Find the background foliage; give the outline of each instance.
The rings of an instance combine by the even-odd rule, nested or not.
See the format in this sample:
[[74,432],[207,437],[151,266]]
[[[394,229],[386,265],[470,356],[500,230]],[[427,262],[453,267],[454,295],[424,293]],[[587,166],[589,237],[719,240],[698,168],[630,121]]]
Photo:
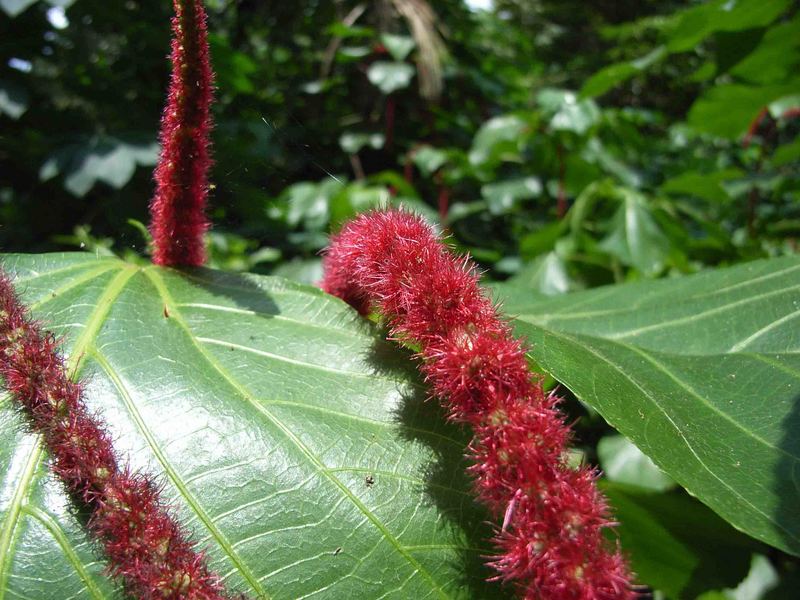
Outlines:
[[[567,2],[498,0],[482,11],[457,0],[437,0],[431,13],[420,0],[302,2],[208,1],[217,87],[212,245],[212,266],[314,281],[319,277],[319,253],[331,231],[356,212],[382,204],[408,205],[451,233],[454,245],[473,254],[492,279],[509,281],[500,293],[517,314],[547,306],[543,297],[609,283],[675,277],[761,258],[795,254],[800,223],[800,14],[791,0],[684,2]],[[73,0],[0,0],[0,248],[32,252],[81,247],[131,258],[147,253],[146,214],[157,147],[156,132],[167,76],[169,2]],[[685,492],[589,408],[573,400],[565,406],[577,417],[581,455],[604,466],[607,491],[620,514],[623,541],[645,582],[669,598],[782,598],[798,580],[797,560],[740,534]],[[520,330],[535,339],[537,323],[521,320]],[[693,338],[691,329],[672,343],[685,345]],[[723,319],[712,326],[721,331],[731,326]],[[514,302],[524,288],[528,303]],[[567,384],[571,373],[555,373]]]

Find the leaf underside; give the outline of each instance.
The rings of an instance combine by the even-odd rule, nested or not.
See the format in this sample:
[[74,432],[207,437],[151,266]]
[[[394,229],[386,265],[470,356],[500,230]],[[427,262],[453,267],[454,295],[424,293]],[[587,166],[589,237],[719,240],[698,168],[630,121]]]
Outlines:
[[[464,471],[465,432],[445,422],[434,403],[428,401],[407,354],[383,341],[380,330],[359,318],[349,307],[313,288],[275,278],[228,274],[202,269],[182,272],[77,253],[42,255],[8,255],[2,260],[23,299],[47,328],[62,338],[68,364],[86,383],[86,403],[107,421],[119,452],[136,467],[155,472],[179,518],[206,551],[212,568],[223,577],[228,588],[259,598],[477,598],[503,592],[496,585],[487,583],[481,556],[488,553],[486,516],[474,503]],[[105,575],[101,557],[84,532],[85,516],[72,508],[60,483],[48,473],[47,456],[37,437],[25,431],[21,417],[4,396],[0,400],[0,599],[122,598],[122,592]]]

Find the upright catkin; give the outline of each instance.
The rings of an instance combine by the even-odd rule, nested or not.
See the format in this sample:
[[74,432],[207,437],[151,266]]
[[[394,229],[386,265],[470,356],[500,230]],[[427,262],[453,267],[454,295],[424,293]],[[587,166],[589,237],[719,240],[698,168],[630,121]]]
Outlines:
[[205,212],[208,194],[208,172],[211,166],[210,147],[211,116],[210,109],[213,98],[213,76],[210,64],[205,11],[201,0],[174,0],[175,15],[172,21],[173,34],[171,55],[172,71],[167,100],[162,117],[160,134],[161,154],[154,175],[156,190],[150,206],[151,220],[150,228],[153,239],[153,263],[166,266],[199,266],[205,263],[204,234],[210,226]]

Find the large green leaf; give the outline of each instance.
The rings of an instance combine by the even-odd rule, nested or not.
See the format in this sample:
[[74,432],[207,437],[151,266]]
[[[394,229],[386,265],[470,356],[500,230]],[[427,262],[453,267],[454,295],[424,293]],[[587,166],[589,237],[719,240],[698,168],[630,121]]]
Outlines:
[[623,285],[545,299],[518,286],[495,286],[508,313],[516,315],[515,328],[532,343],[532,357],[636,444],[653,461],[689,491],[738,528],[759,539],[791,553],[800,554],[800,328],[800,257],[789,257],[762,261],[677,279]]
[[[475,508],[464,473],[464,438],[428,403],[406,355],[381,339],[380,333],[341,302],[313,288],[280,279],[197,270],[184,273],[84,254],[8,256],[2,262],[38,318],[63,339],[70,366],[86,380],[87,403],[107,420],[119,451],[137,467],[146,467],[161,477],[165,494],[230,588],[260,598],[490,598],[495,587],[485,588],[481,555],[487,553],[485,515]],[[25,433],[18,415],[3,397],[0,412],[0,599],[120,598],[120,593],[111,586],[60,486],[48,473],[47,457],[36,436]]]

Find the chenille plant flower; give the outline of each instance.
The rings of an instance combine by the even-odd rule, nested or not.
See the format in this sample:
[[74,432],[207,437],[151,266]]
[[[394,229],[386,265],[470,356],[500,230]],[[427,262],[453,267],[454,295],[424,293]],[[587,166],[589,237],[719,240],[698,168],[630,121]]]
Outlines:
[[472,425],[474,436],[468,450],[476,493],[500,522],[495,539],[499,552],[490,562],[500,579],[521,587],[529,600],[591,600],[632,598],[627,567],[620,553],[607,545],[602,531],[611,525],[607,507],[595,484],[596,472],[586,468],[571,469],[566,460],[570,433],[557,409],[557,397],[545,393],[529,371],[522,342],[512,337],[509,326],[479,287],[475,266],[467,259],[456,259],[420,218],[404,212],[391,210],[362,215],[351,222],[334,238],[325,256],[323,289],[346,300],[364,314],[376,307],[387,320],[392,338],[418,344],[421,369],[435,396],[442,400],[452,420]]
[[24,415],[31,430],[40,435],[50,456],[52,469],[61,479],[73,497],[90,510],[89,528],[105,550],[111,574],[121,578],[127,592],[136,598],[212,600],[225,598],[218,577],[209,571],[202,555],[196,551],[166,507],[152,478],[122,466],[112,446],[110,437],[99,418],[89,412],[82,398],[81,384],[70,380],[53,336],[42,331],[20,302],[8,277],[0,270],[0,375],[11,398]]
[[173,36],[171,58],[173,68],[167,101],[162,118],[160,137],[162,148],[160,158],[155,171],[156,191],[150,207],[152,220],[150,227],[153,239],[153,263],[167,266],[200,266],[206,261],[203,233],[209,228],[205,210],[208,193],[208,172],[210,165],[209,136],[211,128],[210,108],[213,94],[213,76],[210,64],[207,36],[206,16],[201,0],[174,0]]

